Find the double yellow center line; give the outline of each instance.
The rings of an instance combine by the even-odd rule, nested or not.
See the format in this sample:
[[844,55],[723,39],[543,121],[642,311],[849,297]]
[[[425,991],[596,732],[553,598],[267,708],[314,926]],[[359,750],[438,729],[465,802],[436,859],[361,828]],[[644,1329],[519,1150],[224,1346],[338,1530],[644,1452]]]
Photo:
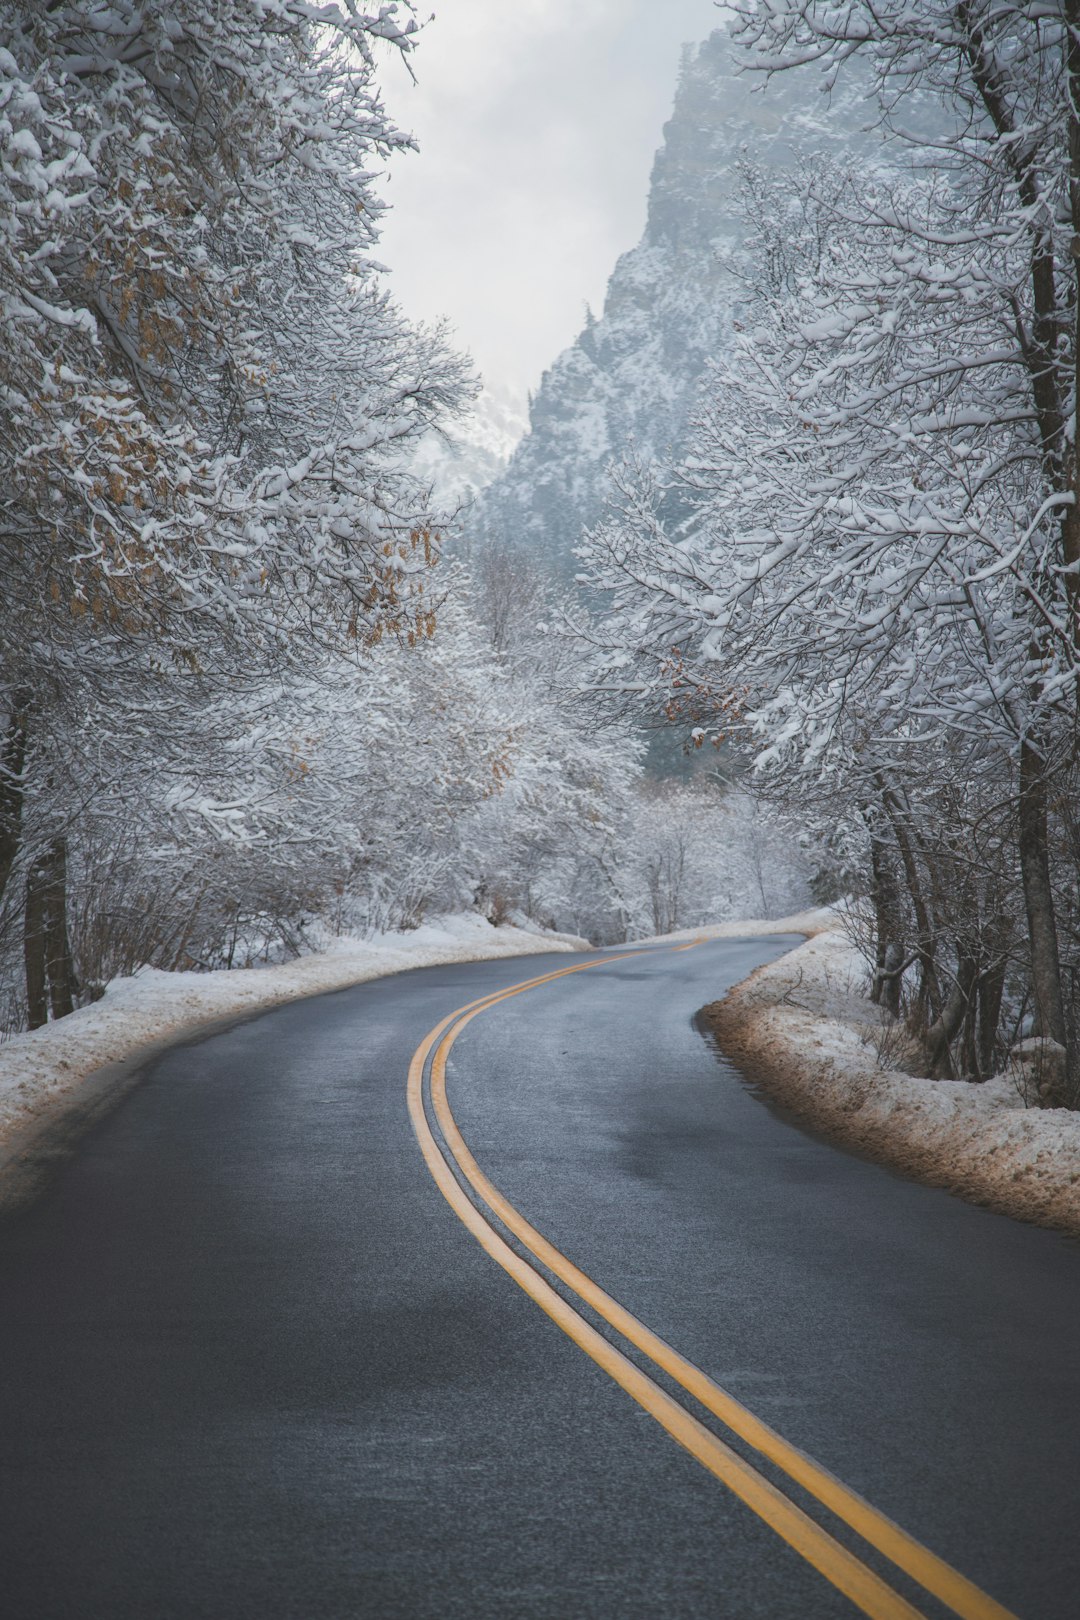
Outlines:
[[[921,1616],[919,1611],[597,1331],[502,1235],[487,1215],[494,1215],[552,1276],[726,1427],[964,1620],[1017,1620],[1010,1612],[761,1421],[610,1296],[537,1231],[482,1173],[455,1122],[446,1093],[446,1062],[456,1038],[478,1015],[524,992],[625,956],[608,956],[529,979],[457,1009],[430,1031],[413,1056],[407,1081],[410,1117],[428,1168],[451,1207],[481,1245],[559,1327],[699,1461],[868,1616],[883,1620]],[[429,1123],[423,1095],[428,1062],[431,1104],[443,1141],[441,1146]],[[476,1195],[477,1203],[463,1190],[455,1170]]]

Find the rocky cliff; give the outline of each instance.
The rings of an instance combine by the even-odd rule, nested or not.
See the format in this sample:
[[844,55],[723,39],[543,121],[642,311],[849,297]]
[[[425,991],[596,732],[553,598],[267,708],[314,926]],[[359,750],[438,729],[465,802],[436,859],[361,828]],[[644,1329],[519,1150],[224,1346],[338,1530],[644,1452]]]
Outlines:
[[504,470],[479,497],[471,524],[477,537],[524,545],[563,575],[573,571],[573,552],[583,527],[597,521],[606,498],[608,465],[632,449],[643,458],[679,456],[708,361],[718,352],[738,308],[741,286],[725,263],[737,246],[742,228],[738,205],[740,159],[766,169],[789,165],[796,151],[834,148],[840,141],[859,139],[860,108],[850,90],[843,104],[824,97],[813,74],[788,75],[764,88],[759,78],[738,72],[739,55],[725,31],[718,30],[699,46],[684,51],[674,108],[652,170],[646,228],[640,244],[620,257],[610,279],[601,319],[593,319],[545,373],[531,404],[529,429]]

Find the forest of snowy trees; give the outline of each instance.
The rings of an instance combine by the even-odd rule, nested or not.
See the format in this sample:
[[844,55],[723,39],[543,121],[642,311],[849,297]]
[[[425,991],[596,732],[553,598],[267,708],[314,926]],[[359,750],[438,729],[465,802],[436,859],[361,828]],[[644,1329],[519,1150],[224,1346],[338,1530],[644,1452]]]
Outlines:
[[[444,510],[417,469],[476,396],[469,362],[397,308],[376,261],[382,166],[410,142],[383,110],[379,74],[392,52],[411,60],[422,37],[411,6],[184,0],[167,8],[0,2],[0,476],[0,1029],[44,1024],[140,966],[215,968],[317,947],[334,931],[368,935],[466,909],[610,942],[738,915],[774,915],[848,890],[881,1010],[917,1035],[929,1075],[986,1078],[1019,1037],[1038,1037],[1042,1101],[1080,1101],[1080,818],[1076,815],[1080,568],[1076,426],[1080,255],[1080,0],[1035,5],[927,0],[915,7],[744,0],[732,33],[686,68],[696,117],[716,101],[709,76],[733,51],[751,79],[806,84],[844,101],[844,121],[792,163],[757,163],[748,148],[722,192],[728,303],[690,437],[667,462],[654,445],[615,466],[608,513],[582,541],[584,599],[492,518]],[[681,124],[659,179],[674,198],[693,153]],[[669,733],[667,777],[649,768],[648,728]],[[867,107],[862,133],[847,135],[853,104]],[[698,767],[670,774],[683,743]]]
[[518,916],[610,941],[733,914],[781,910],[803,881],[789,833],[707,779],[674,788],[644,782],[637,730],[583,708],[581,693],[596,684],[590,649],[567,640],[543,579],[492,546],[470,550],[413,467],[415,446],[467,410],[476,383],[442,334],[407,322],[372,262],[386,157],[410,143],[382,108],[379,71],[394,51],[411,60],[419,35],[410,4],[308,6],[297,0],[182,0],[169,6],[0,3],[0,384],[4,430],[0,440],[0,985],[0,1028],[35,1027],[94,996],[109,979],[147,964],[166,968],[231,966],[317,943],[328,931],[409,928],[434,911],[476,908],[495,921]]
[[[751,70],[768,77],[816,76],[823,89],[857,71],[876,89],[879,159],[811,155],[789,176],[743,170],[748,229],[738,275],[745,312],[731,350],[717,358],[688,457],[677,467],[624,466],[610,515],[591,532],[586,556],[592,584],[607,591],[611,609],[598,633],[610,701],[674,714],[703,741],[722,734],[749,749],[773,798],[797,806],[855,874],[876,1000],[921,1036],[930,1075],[985,1078],[1020,1034],[1040,1038],[1042,1101],[1075,1106],[1080,1095],[1080,823],[1077,816],[1077,682],[1080,677],[1080,521],[1076,423],[1080,253],[1080,4],[925,0],[914,6],[744,0],[735,30]],[[664,491],[675,480],[694,507],[676,531],[664,522]]]

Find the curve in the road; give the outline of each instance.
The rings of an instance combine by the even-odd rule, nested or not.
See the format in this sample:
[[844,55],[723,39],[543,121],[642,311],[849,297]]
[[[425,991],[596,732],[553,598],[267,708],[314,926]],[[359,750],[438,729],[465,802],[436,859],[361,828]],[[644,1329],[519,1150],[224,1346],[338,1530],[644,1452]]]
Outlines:
[[[551,1284],[500,1235],[490,1212],[545,1269],[730,1430],[809,1493],[871,1545],[964,1620],[1016,1620],[1009,1611],[768,1426],[629,1312],[536,1230],[481,1171],[457,1125],[446,1093],[446,1064],[453,1044],[473,1019],[514,996],[598,965],[589,961],[532,978],[459,1008],[434,1026],[414,1053],[408,1075],[408,1111],[426,1164],[447,1202],[484,1249],[571,1339],[683,1446],[863,1612],[877,1620],[918,1620],[919,1611],[695,1417],[596,1330]],[[424,1090],[430,1098],[437,1134],[428,1117]],[[689,950],[699,941],[673,948]]]

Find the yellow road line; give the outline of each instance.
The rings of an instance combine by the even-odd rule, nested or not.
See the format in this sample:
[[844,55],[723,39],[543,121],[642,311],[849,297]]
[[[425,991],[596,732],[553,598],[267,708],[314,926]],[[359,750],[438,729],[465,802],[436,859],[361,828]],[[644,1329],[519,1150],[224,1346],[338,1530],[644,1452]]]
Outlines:
[[410,1117],[428,1168],[448,1203],[485,1250],[575,1343],[664,1427],[666,1431],[873,1620],[922,1620],[920,1613],[665,1392],[595,1330],[543,1278],[506,1243],[463,1192],[442,1155],[425,1116],[422,1092],[423,1069],[433,1045],[452,1019],[447,1019],[433,1030],[418,1049],[410,1065],[408,1095]]
[[441,1042],[433,1060],[431,1089],[434,1109],[450,1150],[468,1181],[500,1219],[536,1257],[636,1347],[640,1349],[726,1425],[806,1489],[871,1544],[966,1620],[1016,1620],[1013,1615],[839,1480],[785,1440],[630,1313],[538,1232],[483,1174],[459,1131],[445,1093],[445,1064],[451,1044],[475,1015],[520,991],[511,990],[461,1015]]
[[819,1465],[772,1430],[612,1298],[529,1224],[482,1173],[457,1127],[446,1096],[445,1064],[451,1045],[477,1014],[541,984],[600,964],[590,962],[550,973],[473,1002],[441,1022],[422,1045],[421,1074],[431,1051],[438,1044],[432,1065],[431,1087],[434,1110],[449,1149],[466,1179],[492,1210],[533,1254],[593,1309],[734,1432],[800,1484],[878,1550],[966,1620],[1016,1620],[1002,1606]]

